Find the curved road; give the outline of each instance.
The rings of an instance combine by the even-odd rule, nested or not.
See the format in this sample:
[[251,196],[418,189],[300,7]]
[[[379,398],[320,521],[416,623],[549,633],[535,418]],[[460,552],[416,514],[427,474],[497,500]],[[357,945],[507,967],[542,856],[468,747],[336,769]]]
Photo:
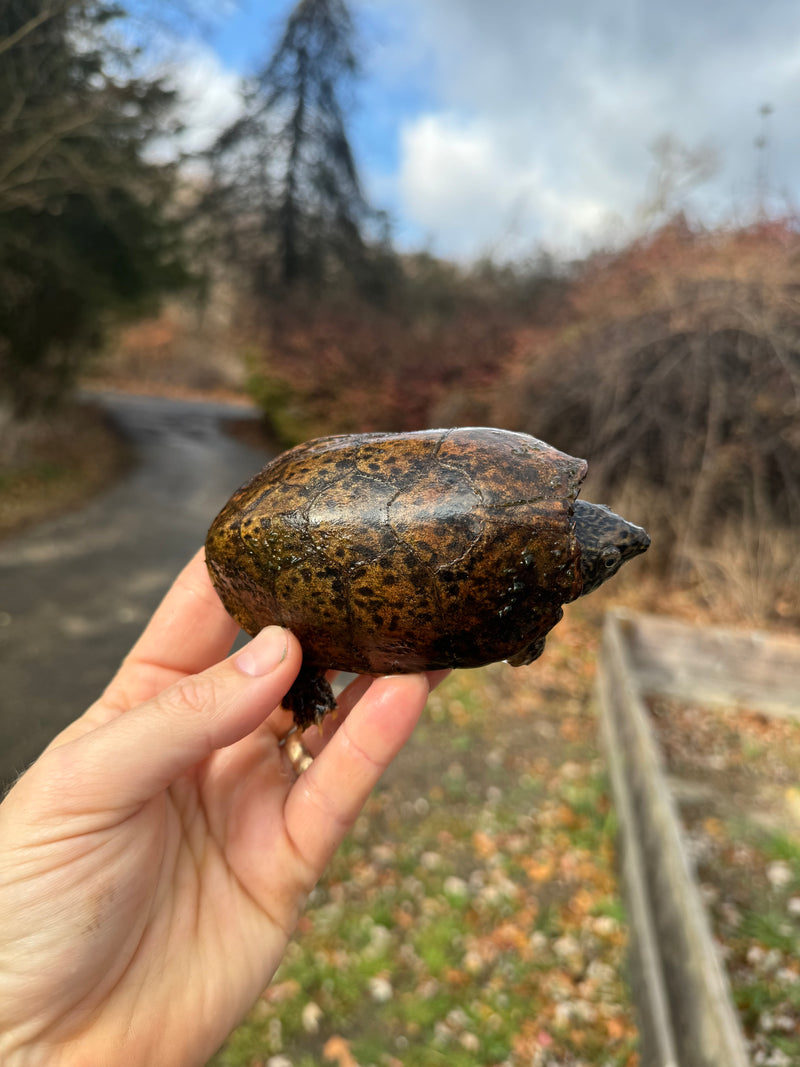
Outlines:
[[104,393],[95,395],[131,442],[138,462],[123,480],[82,509],[49,521],[0,546],[0,788],[25,768],[60,729],[84,710],[100,693],[180,567],[202,542],[211,520],[234,489],[265,462],[268,456],[239,443],[224,432],[224,419],[249,416],[250,409],[231,405]]

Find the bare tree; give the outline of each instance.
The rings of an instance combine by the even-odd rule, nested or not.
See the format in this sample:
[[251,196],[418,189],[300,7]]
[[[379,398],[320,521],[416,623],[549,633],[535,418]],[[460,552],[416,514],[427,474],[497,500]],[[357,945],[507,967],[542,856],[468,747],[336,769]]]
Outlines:
[[663,134],[654,140],[650,147],[653,163],[647,195],[638,212],[645,223],[655,222],[659,224],[683,210],[687,199],[693,191],[712,177],[718,169],[718,154],[711,144],[703,143],[691,148],[672,134]]

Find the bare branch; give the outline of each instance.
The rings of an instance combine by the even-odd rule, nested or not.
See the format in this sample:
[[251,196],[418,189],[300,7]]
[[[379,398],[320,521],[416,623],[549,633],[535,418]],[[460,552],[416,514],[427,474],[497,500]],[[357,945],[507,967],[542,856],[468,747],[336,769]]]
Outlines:
[[0,41],[0,56],[20,43],[24,38],[57,15],[67,10],[73,0],[65,0],[65,2],[48,5],[40,12],[30,19],[12,34]]

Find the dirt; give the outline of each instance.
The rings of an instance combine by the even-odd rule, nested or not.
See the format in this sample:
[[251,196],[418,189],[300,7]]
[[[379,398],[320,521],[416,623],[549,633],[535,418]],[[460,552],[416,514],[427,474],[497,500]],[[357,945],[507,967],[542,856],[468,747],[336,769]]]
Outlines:
[[101,409],[88,402],[75,402],[56,414],[21,427],[6,428],[0,441],[0,539],[18,534],[40,522],[81,506],[95,495],[114,483],[133,464],[133,457],[126,443]]
[[787,1067],[800,1062],[800,721],[772,718],[751,709],[715,709],[657,699],[649,708],[684,830],[686,845],[694,864],[715,937],[725,963],[754,1064]]
[[382,1067],[446,1062],[457,1067],[634,1067],[638,1062],[633,1004],[626,983],[626,931],[615,872],[614,819],[597,741],[592,699],[598,633],[581,607],[574,605],[551,635],[543,657],[526,668],[502,664],[453,674],[431,697],[416,733],[387,773],[314,893],[274,984],[211,1064],[215,1067],[244,1067],[278,1060],[302,1067],[328,1063]]

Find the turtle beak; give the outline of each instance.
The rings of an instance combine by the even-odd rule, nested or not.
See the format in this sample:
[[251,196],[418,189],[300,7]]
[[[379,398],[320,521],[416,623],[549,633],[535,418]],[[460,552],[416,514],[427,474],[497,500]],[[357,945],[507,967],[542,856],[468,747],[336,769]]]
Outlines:
[[626,560],[634,558],[644,552],[650,547],[651,539],[649,535],[643,528],[630,523],[626,523],[628,536],[623,544],[619,545],[624,559]]

